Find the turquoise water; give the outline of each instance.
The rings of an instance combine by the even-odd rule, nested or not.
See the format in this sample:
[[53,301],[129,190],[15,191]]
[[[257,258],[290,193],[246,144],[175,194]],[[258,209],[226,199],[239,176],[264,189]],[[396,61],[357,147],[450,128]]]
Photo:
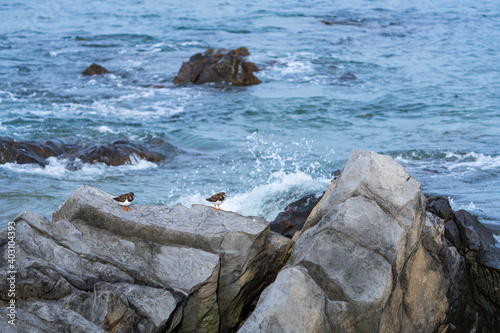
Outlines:
[[[125,166],[83,165],[79,170],[69,170],[64,159],[51,158],[49,166],[5,164],[0,166],[0,227],[26,209],[49,216],[76,188],[86,183],[118,195],[133,190],[138,204],[167,205],[205,203],[204,199],[222,190],[230,196],[221,208],[272,220],[286,204],[306,194],[326,190],[332,172],[342,167],[354,149],[367,149],[392,156],[422,182],[425,193],[449,196],[455,209],[467,209],[500,234],[500,7],[496,1],[352,1],[348,3],[324,1],[258,1],[236,4],[224,1],[170,2],[134,1],[128,3],[92,0],[76,3],[62,0],[31,4],[9,2],[0,4],[0,44],[0,135],[22,140],[60,140],[67,143],[107,143],[125,139],[144,144],[166,156],[163,162],[156,164],[140,160]],[[171,82],[184,60],[209,48],[235,48],[245,45],[251,53],[250,59],[263,70],[255,74],[263,83],[257,86],[241,87],[211,85],[175,87]],[[81,72],[94,61],[112,72],[102,77],[82,77]],[[357,79],[343,79],[346,73],[353,73]],[[327,26],[322,20],[342,22]],[[166,86],[162,89],[150,88],[151,84]]]

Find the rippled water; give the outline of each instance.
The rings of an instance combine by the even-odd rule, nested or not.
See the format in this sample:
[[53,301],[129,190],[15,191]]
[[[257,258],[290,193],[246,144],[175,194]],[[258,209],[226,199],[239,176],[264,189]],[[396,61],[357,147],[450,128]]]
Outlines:
[[[170,2],[136,1],[128,3],[91,0],[81,3],[60,0],[29,4],[0,3],[0,15],[8,19],[0,21],[0,134],[20,140],[60,140],[67,143],[107,143],[124,139],[142,143],[163,153],[165,160],[158,164],[142,161],[124,166],[85,165],[81,170],[69,171],[66,160],[51,158],[48,166],[6,164],[0,166],[0,226],[15,217],[21,210],[28,209],[49,216],[77,187],[86,183],[116,194],[134,191],[137,204],[205,204],[205,198],[224,189],[230,196],[222,208],[272,220],[286,204],[306,194],[326,190],[333,170],[340,169],[354,149],[367,149],[392,156],[423,184],[424,193],[450,196],[454,209],[466,208],[500,234],[500,60],[500,7],[496,1],[462,1],[458,2],[364,1],[338,2],[322,1],[258,1],[236,4],[222,1]],[[255,74],[264,83],[249,87],[211,85],[175,87],[171,82],[184,60],[209,48],[234,48],[245,45],[251,53],[250,59],[263,70]],[[80,73],[94,61],[112,72],[101,77],[84,77]],[[322,20],[339,23],[327,26]],[[160,90],[150,85],[166,86]]]

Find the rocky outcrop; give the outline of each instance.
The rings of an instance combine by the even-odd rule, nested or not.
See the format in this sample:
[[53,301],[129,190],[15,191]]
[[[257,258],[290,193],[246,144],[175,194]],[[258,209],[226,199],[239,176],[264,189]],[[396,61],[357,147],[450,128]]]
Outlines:
[[244,46],[237,49],[229,51],[221,49],[216,52],[212,48],[207,50],[204,54],[199,53],[192,56],[188,61],[183,63],[177,75],[173,80],[174,84],[181,84],[189,82],[196,84],[202,84],[210,82],[220,82],[240,86],[252,85],[261,83],[261,81],[252,73],[259,70],[254,63],[245,61],[244,57],[249,55],[250,53]]
[[[113,195],[89,186],[83,186],[74,192],[53,214],[52,222],[35,213],[23,212],[16,219],[17,255],[16,305],[21,319],[19,329],[27,331],[37,328],[43,332],[64,331],[93,332],[229,332],[240,322],[240,314],[254,302],[261,289],[273,279],[291,243],[287,238],[271,233],[267,221],[253,217],[244,217],[235,213],[215,211],[212,207],[198,205],[193,208],[131,205],[131,211],[125,211],[112,200]],[[1,303],[2,311],[6,312],[6,267],[2,267],[0,274]],[[6,256],[6,237],[1,237],[1,253]]]
[[[453,212],[446,197],[427,198],[422,194],[421,185],[390,157],[358,149],[354,152],[341,172],[311,211],[302,229],[296,232],[291,240],[271,231],[267,221],[197,205],[191,208],[131,205],[131,211],[125,211],[104,191],[88,186],[79,188],[54,212],[52,222],[34,213],[23,211],[16,220],[16,303],[20,326],[7,326],[6,332],[30,331],[35,327],[43,332],[63,331],[94,332],[422,332],[495,332],[500,326],[500,249],[496,247],[491,232],[465,211]],[[6,262],[0,262],[0,313],[7,315]],[[6,228],[0,231],[0,255],[6,257],[7,245]],[[307,200],[298,200],[290,210],[300,212]]]
[[93,63],[81,73],[86,76],[98,75],[102,75],[110,72],[105,68],[101,66],[94,63]]
[[33,163],[42,166],[46,166],[48,162],[47,158],[52,156],[56,157],[65,158],[71,161],[79,161],[83,163],[104,163],[109,166],[113,166],[129,164],[135,160],[142,159],[152,162],[158,162],[163,159],[160,155],[151,151],[142,144],[126,141],[116,141],[110,144],[86,145],[68,145],[58,141],[47,141],[43,143],[34,141],[19,142],[7,137],[0,137],[0,164],[14,162],[21,164]]
[[[287,265],[279,274],[275,282],[265,290],[254,312],[241,328],[240,332],[298,331],[354,332],[438,332],[445,330],[447,326],[447,316],[446,282],[436,259],[424,248],[422,238],[426,217],[424,209],[426,201],[421,191],[421,185],[390,157],[364,151],[354,151],[339,177],[330,187],[307,221]],[[298,323],[278,314],[290,306],[288,312],[292,314],[307,313],[313,320],[302,322],[302,330],[296,329]],[[292,293],[290,301],[276,304],[270,295],[287,291]],[[322,306],[322,311],[315,313],[311,305]],[[434,226],[428,220],[429,228]],[[285,278],[284,274],[293,275]]]

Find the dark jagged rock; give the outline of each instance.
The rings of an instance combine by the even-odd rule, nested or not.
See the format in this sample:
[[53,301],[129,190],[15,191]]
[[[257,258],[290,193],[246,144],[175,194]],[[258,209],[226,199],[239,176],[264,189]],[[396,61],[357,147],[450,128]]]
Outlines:
[[59,142],[49,141],[42,143],[32,141],[18,142],[11,138],[5,137],[0,137],[0,164],[15,162],[22,164],[34,163],[42,166],[46,166],[46,158],[59,155],[63,153],[63,150]]
[[[307,195],[296,201],[289,204],[284,211],[278,214],[274,221],[270,223],[271,230],[287,237],[292,238],[296,232],[301,230],[309,216],[315,207],[323,197],[325,193],[320,194],[318,193]],[[341,173],[341,170],[336,170],[331,173],[332,180],[337,179]]]
[[100,75],[105,74],[110,72],[105,68],[101,66],[94,63],[93,63],[81,73],[84,75],[89,76],[96,75]]
[[446,222],[454,218],[455,216],[452,209],[448,199],[442,195],[437,197],[429,197],[426,210],[438,216]]
[[490,230],[480,223],[476,217],[463,210],[453,212],[447,197],[428,197],[427,210],[442,219],[445,224],[445,238],[452,247],[447,248],[442,257],[443,270],[447,279],[450,283],[447,292],[447,296],[450,308],[449,314],[450,322],[449,332],[463,332],[467,331],[486,332],[492,332],[500,326],[500,249],[495,246],[495,241]]
[[321,200],[323,193],[319,197],[315,194],[311,194],[289,204],[284,211],[279,214],[274,221],[270,223],[271,230],[292,239],[294,233],[301,230],[309,215],[318,202]]
[[25,164],[34,163],[43,166],[47,166],[47,158],[52,156],[66,158],[71,161],[80,160],[84,163],[104,163],[109,166],[116,166],[131,163],[138,159],[144,159],[151,162],[160,162],[162,159],[159,155],[151,151],[142,144],[125,141],[117,141],[111,144],[89,145],[85,146],[77,145],[67,145],[57,141],[47,141],[44,143],[32,141],[19,142],[7,137],[0,137],[0,164],[16,162],[14,163]]
[[84,163],[104,163],[109,166],[115,166],[127,164],[133,162],[133,159],[144,159],[153,162],[160,162],[160,157],[150,151],[142,145],[125,141],[117,141],[111,144],[105,144],[88,147],[76,156]]
[[174,84],[181,84],[189,82],[196,84],[201,84],[211,82],[222,82],[235,85],[242,86],[257,84],[262,82],[252,73],[259,68],[253,63],[245,61],[243,57],[250,54],[246,48],[242,47],[234,50],[219,49],[216,53],[213,48],[208,49],[204,54],[199,53],[192,56],[188,61],[183,63],[177,75],[173,80]]

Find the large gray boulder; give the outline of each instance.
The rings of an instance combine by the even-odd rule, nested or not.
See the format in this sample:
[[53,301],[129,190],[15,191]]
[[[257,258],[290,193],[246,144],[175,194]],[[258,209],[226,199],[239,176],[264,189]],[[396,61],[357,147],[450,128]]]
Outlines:
[[[23,212],[15,219],[18,250],[17,257],[16,305],[24,317],[23,324],[25,328],[46,327],[42,332],[57,331],[98,331],[95,327],[105,331],[124,332],[167,332],[177,330],[181,332],[228,332],[238,323],[241,312],[253,303],[260,290],[273,279],[287,252],[290,242],[287,238],[271,233],[268,222],[254,217],[244,217],[232,212],[219,212],[208,206],[181,207],[131,205],[131,211],[126,211],[113,200],[111,194],[89,186],[84,186],[76,190],[54,213],[52,222],[35,213]],[[0,288],[5,291],[6,270],[2,268]],[[0,295],[3,302],[9,299],[5,292]],[[3,256],[7,248],[6,244],[0,244]]]
[[[405,169],[390,157],[358,149],[350,157],[338,179],[334,181],[308,219],[285,269],[279,273],[275,282],[265,290],[255,311],[241,328],[242,332],[267,332],[266,325],[273,324],[276,331],[297,332],[310,331],[298,325],[286,326],[286,319],[274,320],[275,314],[288,312],[294,318],[294,314],[309,311],[310,304],[325,304],[324,317],[319,318],[314,324],[324,327],[325,331],[358,332],[436,332],[446,329],[446,283],[440,266],[422,244],[424,225],[426,221],[425,208],[426,200],[421,191],[421,184],[407,173]],[[273,291],[288,289],[296,296],[304,290],[315,290],[301,301],[273,302]],[[440,227],[428,221],[428,228],[433,230]],[[283,274],[292,275],[285,278]]]

